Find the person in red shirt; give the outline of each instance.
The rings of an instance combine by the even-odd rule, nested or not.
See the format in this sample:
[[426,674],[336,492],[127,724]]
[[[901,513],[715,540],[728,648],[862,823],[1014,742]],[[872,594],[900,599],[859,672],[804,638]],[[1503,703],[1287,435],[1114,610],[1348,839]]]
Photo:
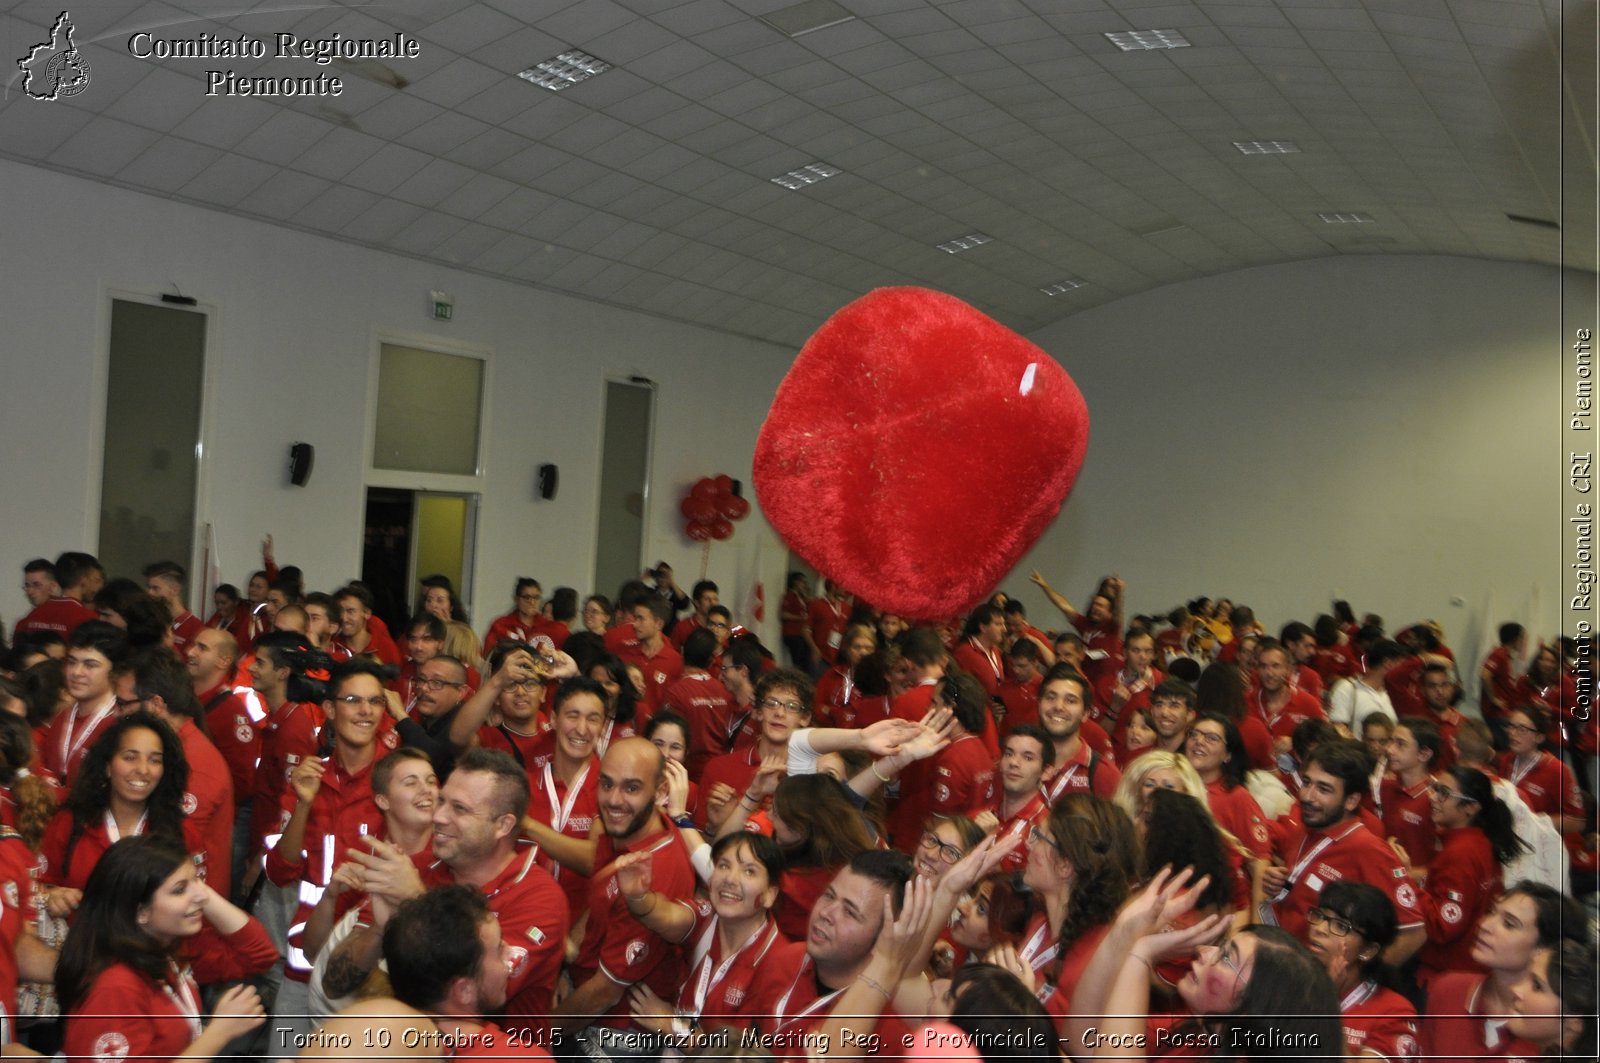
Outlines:
[[1337,679],[1355,676],[1359,671],[1359,663],[1353,648],[1344,641],[1344,635],[1336,618],[1326,613],[1317,618],[1313,628],[1316,645],[1310,663],[1321,679],[1325,690],[1330,689]]
[[1495,734],[1497,744],[1503,744],[1503,736],[1498,727],[1499,722],[1517,702],[1517,669],[1527,648],[1527,632],[1523,625],[1513,622],[1501,624],[1498,630],[1498,645],[1486,656],[1479,673],[1480,685],[1480,709],[1483,717]]
[[1372,1058],[1399,1063],[1417,1063],[1420,1056],[1419,1025],[1414,1005],[1391,987],[1395,977],[1381,957],[1399,932],[1393,907],[1381,890],[1360,882],[1335,882],[1327,885],[1310,911],[1304,941],[1310,952],[1322,962],[1341,1000],[1341,1015],[1347,1059]]
[[708,626],[710,609],[719,604],[719,589],[716,583],[710,580],[700,580],[694,584],[691,593],[693,612],[688,616],[677,620],[670,629],[669,640],[680,652],[689,634],[696,629]]
[[186,570],[174,561],[161,561],[148,566],[144,571],[146,589],[150,596],[165,603],[172,614],[173,649],[182,660],[193,640],[204,627],[203,622],[188,609],[184,599]]
[[1421,717],[1402,717],[1393,730],[1386,747],[1389,772],[1380,779],[1377,794],[1378,809],[1387,841],[1400,846],[1412,868],[1428,868],[1438,847],[1439,838],[1434,816],[1433,771],[1443,742],[1438,730],[1431,722]]
[[781,669],[762,675],[755,686],[753,696],[761,737],[745,749],[735,749],[708,762],[700,776],[699,802],[695,810],[695,821],[705,827],[709,835],[716,836],[737,801],[742,799],[764,760],[777,759],[787,762],[789,738],[795,730],[810,726],[814,687],[804,675],[791,669]]
[[1577,937],[1586,931],[1587,920],[1579,904],[1550,887],[1524,881],[1495,900],[1487,916],[1480,920],[1470,953],[1471,960],[1488,973],[1457,971],[1438,976],[1427,988],[1427,1007],[1422,1011],[1421,1038],[1426,1058],[1454,1060],[1485,1059],[1535,1059],[1539,1054],[1539,1045],[1518,1041],[1506,1028],[1517,990],[1527,981],[1538,950],[1557,947],[1565,936]]
[[1082,733],[1091,702],[1088,679],[1065,663],[1059,663],[1046,674],[1041,683],[1038,702],[1040,725],[1054,746],[1051,772],[1044,780],[1045,803],[1053,805],[1069,792],[1091,792],[1097,796],[1108,798],[1114,793],[1121,774],[1110,758],[1093,750]]
[[382,664],[397,666],[401,663],[401,655],[391,637],[374,622],[372,595],[365,587],[353,584],[341,588],[333,594],[339,611],[339,632],[333,643],[348,651],[352,656],[365,657]]
[[529,643],[535,636],[546,632],[547,623],[541,612],[543,599],[542,588],[538,580],[526,577],[517,578],[514,590],[514,609],[492,621],[484,637],[481,653],[486,659],[502,641]]
[[1568,766],[1555,755],[1540,748],[1541,741],[1550,726],[1548,714],[1537,704],[1525,704],[1511,710],[1501,721],[1509,748],[1498,756],[1496,771],[1515,785],[1533,812],[1550,816],[1556,828],[1564,834],[1582,834],[1585,824],[1582,796],[1575,777]]
[[278,957],[261,924],[199,880],[187,853],[157,838],[125,838],[110,849],[91,878],[73,932],[68,935],[55,976],[64,1023],[62,1054],[72,1063],[97,1063],[121,1058],[163,1060],[179,1057],[205,1060],[221,1054],[230,1040],[261,1025],[266,1016],[254,987],[235,987],[220,994],[212,1020],[205,1022],[199,994],[202,986],[263,973]]
[[614,860],[627,853],[648,853],[652,887],[669,897],[686,898],[693,894],[696,877],[676,827],[665,820],[658,806],[666,794],[665,762],[659,750],[645,738],[630,738],[613,743],[600,766],[599,818],[604,833],[596,843],[595,865],[603,870],[592,879],[589,897],[590,916],[571,971],[574,991],[557,1005],[553,1017],[557,1027],[572,1033],[588,1028],[602,1047],[634,1025],[629,1015],[628,989],[641,982],[659,997],[675,995],[687,971],[681,949],[640,923],[630,912],[617,880]]
[[1156,733],[1155,749],[1171,753],[1183,753],[1190,728],[1195,718],[1196,695],[1193,689],[1181,680],[1166,679],[1151,692],[1149,711],[1151,725]]
[[320,703],[324,688],[306,678],[306,671],[327,667],[327,657],[314,650],[306,639],[289,632],[269,632],[258,640],[254,658],[246,671],[252,686],[268,713],[261,726],[262,745],[253,788],[249,858],[240,889],[248,891],[261,871],[260,859],[267,846],[266,839],[281,832],[283,795],[287,792],[289,776],[302,760],[318,755],[319,733],[324,717]]
[[1104,579],[1091,599],[1087,613],[1079,613],[1067,599],[1053,589],[1037,569],[1030,574],[1030,580],[1041,589],[1054,605],[1059,609],[1081,636],[1085,647],[1086,657],[1082,663],[1084,673],[1093,681],[1121,667],[1122,600],[1125,583],[1120,577],[1111,576]]
[[1305,691],[1295,689],[1290,680],[1293,667],[1289,650],[1274,640],[1262,640],[1258,653],[1256,680],[1257,691],[1251,707],[1273,735],[1277,751],[1281,753],[1289,747],[1294,727],[1304,719],[1325,719],[1326,715],[1318,698]]
[[[526,769],[541,750],[540,740],[549,729],[549,722],[541,710],[545,699],[547,675],[545,666],[525,644],[503,643],[489,657],[490,677],[461,706],[450,726],[446,740],[458,753],[474,743],[506,751]],[[492,710],[498,713],[499,723],[486,724]]]
[[1217,824],[1228,832],[1256,859],[1267,859],[1270,855],[1270,838],[1266,818],[1245,783],[1248,761],[1242,736],[1232,722],[1217,713],[1198,716],[1191,727],[1185,745],[1185,753],[1205,787],[1206,801]]
[[780,634],[783,645],[790,655],[790,662],[793,667],[809,674],[817,657],[815,648],[810,641],[809,626],[809,604],[808,589],[809,581],[805,573],[796,571],[788,574],[785,593],[780,603]]
[[631,616],[637,644],[616,654],[625,662],[638,666],[644,675],[645,687],[645,700],[652,706],[659,705],[663,689],[681,673],[683,666],[682,657],[672,646],[664,634],[665,628],[671,619],[671,606],[666,600],[657,596],[652,596],[634,605]]
[[65,788],[70,788],[78,766],[90,744],[110,725],[115,710],[114,671],[127,654],[126,640],[118,629],[104,621],[92,620],[77,626],[68,638],[64,670],[66,691],[73,697],[73,705],[55,716],[46,727],[40,745],[39,754],[42,769]]
[[239,646],[232,635],[224,629],[206,628],[191,643],[185,660],[193,691],[206,722],[206,731],[228,764],[233,781],[236,812],[244,816],[254,792],[254,781],[260,756],[261,738],[257,726],[266,717],[258,697],[247,698],[233,687]]
[[[383,930],[382,951],[389,984],[396,999],[431,1018],[440,1036],[448,1041],[453,1058],[550,1058],[547,1050],[529,1042],[521,1030],[509,1032],[488,1019],[506,1005],[513,945],[481,892],[465,885],[440,885],[400,905]],[[428,1038],[411,1042],[425,1050],[443,1042]]]
[[1305,760],[1298,804],[1301,826],[1286,828],[1278,851],[1284,862],[1256,864],[1256,896],[1262,921],[1277,925],[1297,936],[1304,934],[1307,911],[1314,907],[1324,886],[1331,881],[1362,881],[1384,890],[1395,907],[1402,930],[1384,958],[1393,964],[1403,963],[1422,946],[1425,936],[1416,890],[1399,859],[1382,840],[1362,826],[1356,814],[1368,785],[1369,762],[1364,748],[1354,740],[1336,739],[1319,744]]
[[[224,758],[197,723],[201,718],[201,707],[194,695],[188,670],[169,650],[159,647],[139,652],[120,669],[117,676],[118,714],[146,710],[167,725],[179,739],[188,768],[187,786],[181,797],[186,829],[202,843],[196,851],[199,877],[226,892],[232,885],[231,865],[235,808],[232,775]],[[224,633],[208,630],[210,635],[226,637]]]
[[1433,785],[1433,816],[1442,844],[1424,878],[1419,899],[1428,939],[1419,953],[1418,982],[1426,987],[1440,972],[1478,970],[1471,957],[1473,931],[1503,887],[1502,866],[1527,849],[1514,830],[1511,812],[1493,792],[1489,777],[1467,766],[1439,772]]
[[23,565],[23,582],[22,589],[31,609],[39,607],[52,598],[60,595],[60,587],[53,563],[44,558],[34,558]]
[[1294,669],[1291,682],[1296,688],[1309,694],[1321,701],[1325,695],[1326,685],[1321,676],[1312,665],[1316,652],[1316,640],[1312,627],[1300,621],[1291,621],[1280,630],[1279,642],[1289,651]]
[[948,707],[955,716],[949,745],[935,756],[908,766],[901,774],[901,796],[887,823],[891,842],[902,851],[914,854],[922,835],[922,823],[929,817],[974,816],[993,801],[995,763],[980,739],[987,714],[987,697],[976,679],[962,672],[941,679],[932,702],[933,707]]
[[35,603],[33,609],[14,625],[13,639],[26,634],[49,631],[68,639],[80,624],[97,618],[97,612],[88,605],[105,581],[104,570],[93,556],[82,552],[70,551],[59,556],[52,567],[59,589],[55,594]]
[[563,682],[556,693],[552,718],[553,727],[542,749],[527,762],[531,796],[523,831],[541,848],[540,865],[551,873],[566,894],[571,911],[581,911],[587,906],[594,852],[592,840],[597,824],[600,763],[598,740],[606,722],[605,693],[599,682],[576,676]]
[[817,653],[818,660],[826,664],[833,664],[843,640],[844,631],[848,625],[851,609],[850,596],[830,579],[824,582],[824,595],[809,601],[807,627],[811,642]]
[[1025,605],[1019,599],[1009,599],[1003,606],[1006,629],[1006,654],[1008,658],[1020,643],[1029,642],[1037,647],[1042,667],[1051,667],[1056,661],[1049,635],[1028,623]]
[[855,688],[855,668],[860,661],[877,650],[877,643],[873,628],[867,624],[853,624],[846,629],[840,650],[833,664],[817,679],[814,696],[813,717],[826,725],[845,727],[859,726],[858,714],[851,702],[860,700]]
[[1004,616],[999,608],[990,603],[978,607],[969,614],[959,643],[955,646],[952,655],[955,664],[976,679],[990,698],[998,697],[1005,674],[1003,653],[1006,631]]
[[[421,895],[428,886],[450,881],[480,890],[497,917],[507,946],[508,983],[505,1016],[536,1031],[546,1025],[553,990],[560,972],[571,921],[565,896],[552,877],[537,864],[537,849],[518,844],[518,827],[530,800],[527,774],[506,751],[475,748],[464,753],[440,791],[433,817],[433,850],[437,860],[423,876],[410,856],[397,846],[368,838],[366,851],[354,849],[347,855],[362,867],[363,888],[397,903]],[[382,936],[393,909],[374,905],[372,925],[357,926],[331,956],[323,986],[331,999],[346,995],[358,988],[380,960]]]
[[977,817],[979,824],[1002,840],[1015,837],[1021,840],[1001,865],[1005,871],[1021,871],[1027,862],[1026,841],[1033,827],[1045,819],[1050,811],[1040,786],[1053,765],[1056,753],[1055,744],[1044,730],[1034,724],[1020,724],[1005,736],[999,767],[999,786],[989,808]]
[[1124,642],[1124,666],[1119,670],[1103,675],[1096,689],[1096,704],[1104,716],[1106,728],[1119,738],[1126,729],[1127,718],[1133,710],[1148,705],[1150,694],[1164,679],[1163,673],[1153,667],[1156,643],[1148,631],[1130,631]]
[[379,729],[387,711],[388,701],[380,672],[368,662],[352,661],[337,667],[324,706],[332,748],[329,756],[303,758],[292,772],[282,803],[289,815],[280,837],[268,854],[265,870],[269,880],[281,889],[298,886],[298,907],[290,922],[284,979],[274,1008],[285,1024],[308,1032],[308,984],[312,959],[303,952],[301,937],[308,917],[349,849],[358,847],[366,837],[381,835],[385,818],[373,797],[370,773],[380,754]]
[[738,710],[733,696],[718,678],[711,674],[710,669],[717,646],[716,637],[709,628],[698,628],[689,634],[682,647],[684,664],[682,673],[664,688],[655,711],[670,710],[685,718],[691,727],[688,767],[692,776],[697,777],[712,758],[731,751],[743,714]]
[[1518,685],[1515,705],[1535,704],[1543,708],[1548,717],[1546,737],[1552,749],[1558,753],[1565,748],[1567,727],[1573,722],[1571,715],[1577,704],[1577,691],[1571,675],[1562,666],[1559,648],[1555,645],[1542,645],[1535,653]]
[[1007,677],[1001,684],[1000,701],[1004,708],[995,710],[1000,717],[999,726],[1002,736],[1018,726],[1039,724],[1038,697],[1045,665],[1038,644],[1031,639],[1021,638],[1012,644],[1007,657]]
[[903,660],[910,666],[912,684],[907,690],[894,698],[892,704],[892,716],[903,720],[918,721],[926,715],[938,682],[945,676],[949,653],[933,628],[920,626],[909,629],[901,638],[899,648]]

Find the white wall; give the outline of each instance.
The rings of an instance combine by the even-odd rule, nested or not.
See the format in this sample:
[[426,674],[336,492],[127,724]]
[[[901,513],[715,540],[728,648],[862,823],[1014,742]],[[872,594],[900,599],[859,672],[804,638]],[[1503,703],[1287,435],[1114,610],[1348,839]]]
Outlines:
[[[241,584],[255,566],[262,533],[274,534],[280,562],[300,564],[313,587],[328,588],[360,573],[369,363],[380,332],[491,350],[489,423],[474,618],[479,627],[510,606],[510,581],[519,574],[590,590],[603,378],[637,373],[659,382],[648,558],[673,561],[681,577],[698,578],[702,549],[682,536],[677,501],[694,478],[722,472],[749,482],[750,453],[767,406],[793,351],[373,251],[0,160],[0,227],[7,252],[0,289],[0,442],[6,455],[0,563],[13,573],[0,587],[0,611],[9,622],[23,613],[19,565],[29,557],[95,547],[110,293],[153,295],[178,289],[212,312],[201,517],[215,522],[224,577]],[[709,571],[739,613],[760,551],[773,645],[785,553],[754,513],[727,543],[714,544]],[[302,439],[317,447],[314,474],[304,489],[287,485],[287,448]],[[552,502],[534,502],[534,468],[543,461],[561,466],[560,492]],[[455,320],[435,323],[426,313],[429,290],[444,289],[456,297]]]
[[1099,577],[1115,570],[1128,581],[1128,613],[1164,611],[1197,594],[1250,603],[1270,630],[1293,618],[1309,621],[1337,596],[1383,616],[1392,630],[1425,617],[1440,620],[1465,666],[1492,643],[1494,625],[1513,617],[1546,634],[1558,630],[1562,575],[1563,393],[1562,275],[1553,268],[1444,257],[1346,256],[1262,267],[1168,286],[1075,315],[1030,337],[1064,364],[1085,395],[1091,415],[1091,443],[1083,471],[1063,514],[1003,586],[1021,596],[1036,620],[1059,625],[1059,616],[1025,580],[1030,566],[1039,566],[1079,608]]

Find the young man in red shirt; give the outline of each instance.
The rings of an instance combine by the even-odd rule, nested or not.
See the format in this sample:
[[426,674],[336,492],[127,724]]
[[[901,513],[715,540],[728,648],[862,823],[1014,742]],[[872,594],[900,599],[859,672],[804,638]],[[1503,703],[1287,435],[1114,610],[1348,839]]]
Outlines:
[[812,643],[822,661],[829,665],[833,664],[849,620],[851,609],[851,598],[831,580],[825,580],[825,595],[811,600],[808,605],[808,627]]
[[975,608],[969,615],[963,632],[964,636],[952,652],[955,664],[976,678],[989,698],[998,697],[1005,674],[1002,648],[1005,642],[1006,630],[1004,616],[1000,609],[990,603]]
[[23,567],[24,578],[22,588],[31,608],[39,607],[52,598],[60,595],[60,587],[57,579],[54,565],[46,558],[36,558],[25,563]]
[[1090,709],[1091,697],[1088,679],[1068,665],[1058,663],[1044,677],[1040,685],[1038,706],[1040,727],[1053,743],[1052,770],[1043,784],[1046,803],[1051,805],[1066,793],[1077,791],[1089,791],[1100,797],[1110,798],[1120,780],[1120,772],[1110,758],[1093,750],[1082,733]]
[[1087,613],[1079,613],[1063,595],[1053,589],[1037,569],[1030,574],[1030,580],[1037,585],[1069,621],[1081,637],[1085,647],[1084,674],[1093,681],[1121,667],[1123,648],[1121,643],[1122,623],[1122,604],[1125,582],[1118,576],[1107,577],[1091,600]]
[[145,567],[146,589],[150,596],[165,603],[172,613],[173,649],[182,660],[188,647],[204,626],[203,621],[189,610],[184,600],[186,570],[176,562],[162,561]]
[[522,828],[541,849],[540,864],[555,878],[567,897],[571,911],[579,912],[587,908],[591,872],[600,865],[594,864],[594,837],[598,807],[600,760],[598,753],[599,739],[606,721],[605,690],[597,681],[584,677],[566,679],[555,694],[551,732],[527,765],[531,791],[528,817]]
[[481,652],[486,658],[501,641],[527,643],[545,631],[546,621],[542,614],[542,587],[536,579],[522,577],[515,582],[513,610],[495,619],[486,632]]
[[1031,625],[1027,620],[1025,605],[1020,600],[1012,598],[1008,600],[1003,607],[1006,629],[1007,658],[1018,645],[1024,642],[1032,642],[1040,652],[1039,659],[1043,667],[1049,667],[1056,663],[1050,639],[1046,633]]
[[1275,640],[1265,639],[1259,645],[1256,675],[1256,692],[1251,707],[1274,737],[1276,751],[1281,753],[1288,748],[1295,726],[1305,719],[1326,719],[1319,699],[1304,691],[1296,689],[1290,681],[1295,668],[1289,651]]
[[[302,699],[310,693],[303,674],[308,667],[320,668],[327,658],[317,654],[308,641],[290,632],[269,632],[258,638],[253,659],[247,670],[252,687],[268,711],[261,727],[261,753],[254,779],[247,866],[241,880],[241,891],[248,892],[261,870],[259,859],[271,838],[280,833],[284,821],[282,807],[290,776],[302,761],[318,756],[320,729],[325,715],[319,703]],[[291,684],[298,697],[290,698]]]
[[1004,708],[1004,717],[999,721],[1002,736],[1018,726],[1039,724],[1038,695],[1045,666],[1038,644],[1032,639],[1020,638],[1011,645],[1007,658],[1007,679],[1001,683],[1000,698]]
[[1401,718],[1393,729],[1386,747],[1388,770],[1379,783],[1377,800],[1386,838],[1402,846],[1412,867],[1427,868],[1438,848],[1439,837],[1433,816],[1433,770],[1444,743],[1438,728],[1423,717],[1407,716]]
[[1033,826],[1048,817],[1050,808],[1041,789],[1044,778],[1051,771],[1055,758],[1055,745],[1046,732],[1035,724],[1022,724],[1010,730],[1005,737],[998,769],[999,786],[989,809],[977,817],[980,824],[1001,839],[1016,837],[1022,839],[1001,865],[1005,871],[1021,871],[1027,862],[1026,839]]
[[688,635],[695,630],[709,625],[709,610],[719,604],[719,589],[716,583],[710,580],[701,580],[694,584],[691,594],[693,605],[693,614],[678,620],[672,627],[669,635],[672,645],[681,652]]
[[1194,690],[1181,680],[1166,679],[1151,692],[1149,714],[1152,728],[1156,734],[1155,744],[1150,748],[1172,753],[1183,753],[1190,728],[1195,718],[1196,700]]
[[38,752],[42,768],[66,789],[70,787],[86,750],[111,723],[115,709],[114,672],[127,654],[127,646],[122,632],[110,624],[96,619],[77,626],[68,637],[64,671],[66,692],[75,700],[68,709],[57,714],[45,729]]
[[1517,702],[1517,670],[1527,647],[1527,633],[1523,625],[1513,622],[1501,624],[1498,630],[1498,644],[1486,657],[1480,671],[1480,705],[1483,718],[1490,725],[1498,743],[1504,739],[1501,724],[1504,717]]
[[213,743],[227,762],[233,782],[236,818],[247,820],[261,751],[261,736],[257,725],[266,718],[259,698],[247,699],[233,687],[239,647],[231,633],[222,628],[206,628],[191,642],[186,659],[187,670]]
[[618,654],[623,661],[638,666],[644,675],[645,685],[645,700],[653,707],[660,704],[661,691],[682,672],[683,659],[667,640],[664,631],[672,616],[670,603],[658,596],[653,596],[634,605],[631,617],[637,645]]
[[1295,688],[1317,698],[1320,704],[1324,694],[1325,686],[1320,675],[1311,664],[1316,654],[1317,645],[1313,629],[1302,621],[1291,621],[1280,630],[1280,642],[1290,654],[1294,671],[1290,681]]
[[612,742],[599,767],[598,814],[603,833],[597,840],[594,863],[601,870],[591,881],[588,897],[589,917],[571,972],[573,991],[555,1008],[554,1024],[572,1034],[587,1028],[601,1048],[639,1033],[630,1016],[629,988],[642,983],[662,998],[675,998],[687,969],[681,949],[646,927],[629,911],[611,866],[620,855],[632,852],[649,852],[651,888],[670,898],[690,899],[697,881],[687,850],[676,829],[659,810],[668,786],[663,755],[649,740],[633,737]]
[[1124,641],[1124,665],[1120,670],[1104,675],[1097,686],[1095,702],[1104,715],[1104,726],[1120,739],[1133,712],[1148,705],[1150,693],[1164,678],[1163,674],[1153,667],[1155,656],[1155,638],[1147,631],[1137,630],[1129,633]]
[[1305,783],[1299,794],[1300,825],[1285,828],[1278,847],[1281,862],[1256,864],[1254,898],[1262,921],[1276,924],[1300,938],[1306,933],[1306,913],[1316,905],[1323,887],[1331,881],[1361,881],[1383,890],[1395,908],[1401,932],[1385,953],[1385,961],[1399,966],[1421,947],[1425,933],[1416,890],[1403,864],[1385,842],[1363,826],[1356,814],[1368,785],[1368,758],[1363,746],[1353,740],[1337,739],[1323,743],[1310,753],[1303,767]]
[[731,752],[743,714],[737,708],[733,694],[710,670],[718,646],[715,634],[708,628],[695,628],[682,643],[684,667],[681,675],[664,688],[657,711],[664,709],[675,711],[690,723],[688,766],[691,778],[697,778],[711,758]]
[[931,703],[936,685],[945,677],[948,652],[935,631],[930,627],[918,626],[909,630],[902,636],[900,646],[902,658],[911,666],[912,686],[894,699],[892,705],[892,714],[895,718],[916,722],[925,716]]
[[371,595],[364,587],[349,584],[335,592],[334,596],[339,612],[339,632],[333,643],[356,657],[366,657],[380,664],[398,666],[401,662],[399,650],[389,636],[373,625],[373,603]]
[[60,554],[53,566],[54,576],[59,590],[39,603],[14,626],[13,639],[30,633],[49,631],[66,638],[82,623],[97,619],[98,613],[88,604],[104,583],[104,570],[92,555],[74,551]]
[[[459,753],[474,744],[506,751],[526,769],[541,750],[541,738],[549,729],[549,723],[542,710],[546,693],[546,678],[541,674],[532,653],[522,644],[507,643],[498,647],[489,658],[490,676],[463,704],[448,728],[448,743]],[[494,725],[485,724],[492,710],[498,710],[500,722]]]

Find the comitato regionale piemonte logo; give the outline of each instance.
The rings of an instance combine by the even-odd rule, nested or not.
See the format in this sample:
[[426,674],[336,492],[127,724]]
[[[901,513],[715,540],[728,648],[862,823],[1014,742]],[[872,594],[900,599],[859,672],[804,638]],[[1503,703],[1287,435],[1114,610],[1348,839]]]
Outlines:
[[17,61],[22,73],[22,88],[28,97],[38,100],[51,101],[76,95],[84,90],[90,82],[90,67],[73,42],[74,28],[67,11],[63,11],[52,26],[49,39],[32,47],[27,54]]

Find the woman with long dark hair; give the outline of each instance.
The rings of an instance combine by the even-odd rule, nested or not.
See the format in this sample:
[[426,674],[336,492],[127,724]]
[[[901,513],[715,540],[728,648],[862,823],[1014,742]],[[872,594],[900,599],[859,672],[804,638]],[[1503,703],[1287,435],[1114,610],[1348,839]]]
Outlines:
[[1348,1057],[1372,1056],[1385,1060],[1411,1060],[1419,1052],[1419,1025],[1413,1004],[1397,991],[1397,974],[1383,961],[1383,953],[1398,935],[1398,920],[1392,903],[1383,891],[1366,883],[1341,881],[1328,884],[1319,895],[1317,906],[1308,911],[1304,944],[1323,964],[1339,996],[1342,1024]]
[[606,654],[591,665],[587,670],[588,677],[600,683],[606,692],[605,705],[607,719],[597,749],[598,755],[603,756],[611,741],[635,735],[638,727],[637,714],[638,696],[624,662],[613,654]]
[[[1322,964],[1294,937],[1278,927],[1252,925],[1215,944],[1207,944],[1226,929],[1226,917],[1218,913],[1176,930],[1207,884],[1190,882],[1187,872],[1171,875],[1163,872],[1121,911],[1078,984],[1067,1025],[1079,1059],[1135,1059],[1185,1057],[1227,1061],[1265,1059],[1325,1060],[1343,1055],[1338,996]],[[1151,970],[1167,959],[1198,948],[1198,956],[1176,989],[1189,1014],[1152,1031],[1148,1027]]]
[[202,1021],[199,989],[206,984],[258,974],[269,968],[279,957],[261,925],[196,877],[195,865],[186,852],[157,836],[126,837],[111,846],[90,875],[74,925],[65,942],[55,978],[65,1020],[62,1052],[71,1063],[93,1063],[114,1058],[206,1061],[220,1052],[229,1041],[263,1023],[265,1015],[254,988],[236,987],[221,994],[209,1024]]
[[148,712],[138,711],[116,719],[87,751],[69,794],[51,822],[42,841],[43,871],[39,880],[50,887],[47,895],[50,914],[63,916],[75,908],[96,862],[120,838],[143,834],[159,837],[190,852],[203,852],[204,840],[191,831],[182,806],[189,771],[178,739],[168,726]]
[[1240,730],[1233,721],[1220,714],[1208,713],[1198,717],[1191,726],[1185,745],[1185,754],[1205,785],[1207,803],[1218,824],[1225,829],[1257,859],[1270,859],[1270,839],[1265,815],[1245,784],[1250,762]]
[[1513,1036],[1542,1046],[1546,1057],[1593,1060],[1597,1053],[1596,1020],[1597,1006],[1596,951],[1589,942],[1567,939],[1554,948],[1538,950],[1528,977],[1514,993],[1507,1028]]
[[773,836],[782,849],[785,864],[774,913],[779,929],[793,941],[804,940],[812,907],[838,871],[859,853],[876,847],[857,805],[849,799],[841,782],[825,774],[785,777],[775,788],[770,814]]
[[[47,943],[25,931],[33,910],[31,898],[37,848],[55,807],[50,785],[27,771],[34,755],[31,731],[22,717],[0,713],[0,883],[5,895],[0,911],[0,1039],[7,1043],[17,1040],[13,1020],[17,1011],[19,979],[48,984],[56,956]],[[29,1013],[39,1015],[35,1007]]]
[[1418,954],[1418,982],[1425,986],[1440,973],[1453,970],[1474,971],[1479,969],[1472,960],[1473,930],[1503,888],[1502,867],[1528,848],[1514,831],[1511,811],[1494,793],[1487,776],[1471,767],[1460,766],[1434,774],[1431,814],[1439,833],[1440,848],[1429,863],[1419,898],[1427,939]]

